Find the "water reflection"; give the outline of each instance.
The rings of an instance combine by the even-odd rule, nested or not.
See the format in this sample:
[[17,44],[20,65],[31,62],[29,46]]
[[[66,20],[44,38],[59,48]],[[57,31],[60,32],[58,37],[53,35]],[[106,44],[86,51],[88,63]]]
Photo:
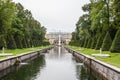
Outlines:
[[62,47],[54,47],[54,48],[44,55],[43,55],[36,59],[32,61],[27,65],[21,66],[20,68],[16,68],[16,70],[14,70],[11,72],[6,76],[2,77],[2,79],[0,80],[96,80],[92,77],[91,76],[87,71],[87,68],[86,68],[81,65],[77,65],[77,63],[74,57],[69,53]]
[[44,68],[45,64],[45,61],[44,56],[45,55],[41,56],[38,58],[32,61],[27,65],[21,66],[20,68],[18,67],[14,67],[15,70],[14,70],[8,74],[8,75],[1,78],[1,80],[34,80],[39,73],[40,75],[40,70]]

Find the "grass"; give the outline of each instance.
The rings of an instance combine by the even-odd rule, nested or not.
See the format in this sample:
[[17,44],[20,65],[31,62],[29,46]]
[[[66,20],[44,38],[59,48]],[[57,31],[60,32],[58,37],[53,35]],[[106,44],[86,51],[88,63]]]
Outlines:
[[[109,57],[94,57],[97,59],[112,65],[116,66],[120,68],[120,53],[112,53],[108,51],[104,51],[101,53],[105,54],[109,54],[111,56]],[[96,54],[101,52],[98,50],[93,49],[83,48],[72,46],[67,46],[67,47],[76,51],[80,53],[86,54],[87,55],[92,56],[92,54]]]
[[[24,54],[28,52],[40,50],[46,48],[50,46],[41,46],[39,47],[30,48],[18,49],[12,49],[14,50],[5,49],[5,53],[9,53],[13,55],[14,56],[16,56],[20,54]],[[8,56],[4,57],[0,57],[0,59],[6,58]],[[2,54],[2,50],[0,50],[0,54]]]

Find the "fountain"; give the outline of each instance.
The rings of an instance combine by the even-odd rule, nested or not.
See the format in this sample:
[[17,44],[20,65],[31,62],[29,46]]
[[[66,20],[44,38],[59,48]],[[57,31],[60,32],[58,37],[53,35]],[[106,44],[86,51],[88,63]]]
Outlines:
[[58,44],[59,48],[58,46],[58,52],[60,58],[61,50],[61,35],[59,33],[58,40]]
[[92,56],[104,57],[109,57],[111,55],[107,54],[102,54],[102,48],[100,48],[100,53],[98,54],[92,54]]
[[3,46],[2,50],[2,54],[1,52],[0,56],[11,56],[13,55],[9,53],[5,53],[5,48]]
[[58,46],[61,46],[61,35],[59,33],[59,37]]

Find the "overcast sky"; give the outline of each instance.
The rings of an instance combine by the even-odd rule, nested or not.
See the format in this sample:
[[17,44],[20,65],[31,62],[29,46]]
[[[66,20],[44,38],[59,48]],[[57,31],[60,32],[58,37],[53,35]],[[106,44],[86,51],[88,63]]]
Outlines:
[[82,7],[84,4],[89,3],[89,0],[12,0],[16,2],[16,3],[19,2],[27,9],[29,9],[32,13],[35,19],[37,19],[41,24],[47,28],[47,32],[56,32],[60,31],[65,32],[73,32],[75,29],[75,25],[81,15],[83,14]]

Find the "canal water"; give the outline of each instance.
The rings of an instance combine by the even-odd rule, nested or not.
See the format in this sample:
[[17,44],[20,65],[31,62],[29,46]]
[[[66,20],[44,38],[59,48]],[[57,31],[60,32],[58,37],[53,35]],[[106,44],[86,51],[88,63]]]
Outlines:
[[21,65],[17,67],[13,67],[4,72],[1,73],[4,74],[7,72],[9,73],[3,77],[0,78],[0,80],[96,80],[88,71],[86,67],[81,63],[78,63],[72,55],[62,47],[56,47],[46,53],[44,54],[46,55],[41,55],[41,56],[37,58],[32,61],[28,62],[28,64],[21,64]]

